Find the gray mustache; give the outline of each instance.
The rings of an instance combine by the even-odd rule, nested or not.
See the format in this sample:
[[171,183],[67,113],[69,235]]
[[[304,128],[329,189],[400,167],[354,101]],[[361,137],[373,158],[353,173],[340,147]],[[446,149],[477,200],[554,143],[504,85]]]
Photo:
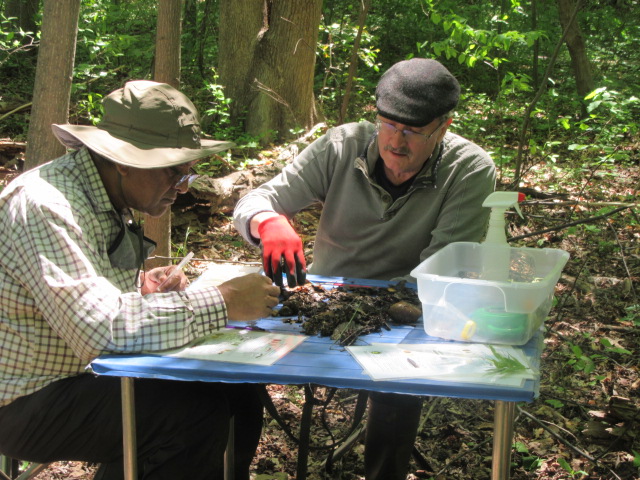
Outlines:
[[398,154],[405,155],[409,153],[409,151],[408,149],[404,147],[397,149],[395,149],[389,145],[385,145],[383,149],[385,151],[391,151],[394,153]]

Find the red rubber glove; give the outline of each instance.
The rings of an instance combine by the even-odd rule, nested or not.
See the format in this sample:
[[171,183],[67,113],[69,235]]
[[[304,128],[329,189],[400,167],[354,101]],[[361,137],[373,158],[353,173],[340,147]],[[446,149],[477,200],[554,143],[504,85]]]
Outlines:
[[288,286],[303,285],[306,279],[306,265],[301,240],[285,216],[280,215],[263,220],[258,227],[258,231],[261,241],[264,271],[278,286],[283,287],[283,268],[286,273]]

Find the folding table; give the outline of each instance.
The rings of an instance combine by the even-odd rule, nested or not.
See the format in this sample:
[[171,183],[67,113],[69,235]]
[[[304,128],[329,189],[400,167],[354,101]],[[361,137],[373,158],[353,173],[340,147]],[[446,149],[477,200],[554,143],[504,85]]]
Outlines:
[[[373,381],[349,352],[328,337],[309,337],[292,351],[272,365],[268,366],[179,358],[150,354],[120,355],[104,355],[91,362],[91,368],[96,374],[121,377],[123,411],[125,478],[131,480],[136,478],[135,416],[134,407],[134,378],[151,378],[173,380],[240,383],[318,385],[332,387],[428,396],[491,400],[495,401],[492,467],[492,480],[504,480],[509,478],[510,461],[515,403],[533,401],[539,394],[539,376],[526,380],[519,387],[426,379],[401,379],[390,381]],[[393,326],[389,329],[359,337],[359,343],[403,343],[410,344],[443,341],[427,335],[420,322],[415,326]],[[371,280],[310,276],[309,280],[314,283],[332,285],[359,285],[379,287],[390,286],[389,282]],[[300,324],[285,323],[282,318],[265,318],[252,323],[268,331],[300,334]],[[542,332],[538,332],[522,349],[531,358],[534,367],[538,367],[543,346]],[[298,460],[298,480],[303,480],[306,475],[306,455]],[[308,432],[300,432],[300,438],[308,438]]]

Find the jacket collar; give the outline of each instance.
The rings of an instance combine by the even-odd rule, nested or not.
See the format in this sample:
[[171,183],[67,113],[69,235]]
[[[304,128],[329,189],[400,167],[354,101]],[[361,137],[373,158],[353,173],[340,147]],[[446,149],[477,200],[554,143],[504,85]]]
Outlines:
[[[414,187],[425,187],[430,185],[436,188],[437,172],[443,155],[445,139],[436,146],[436,147],[416,177],[413,184]],[[380,155],[377,133],[374,132],[368,141],[361,155],[355,159],[354,167],[360,169],[370,181],[374,176],[375,166],[378,161],[382,161]]]

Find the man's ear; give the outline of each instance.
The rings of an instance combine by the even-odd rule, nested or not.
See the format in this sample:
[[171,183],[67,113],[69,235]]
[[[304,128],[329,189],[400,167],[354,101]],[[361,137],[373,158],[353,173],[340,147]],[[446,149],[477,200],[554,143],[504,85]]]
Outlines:
[[121,176],[125,176],[129,174],[130,168],[131,167],[117,163],[114,163],[116,168],[116,169]]
[[439,131],[437,142],[441,142],[449,127],[452,123],[454,118],[450,117],[445,122],[445,123],[441,129],[440,133]]

